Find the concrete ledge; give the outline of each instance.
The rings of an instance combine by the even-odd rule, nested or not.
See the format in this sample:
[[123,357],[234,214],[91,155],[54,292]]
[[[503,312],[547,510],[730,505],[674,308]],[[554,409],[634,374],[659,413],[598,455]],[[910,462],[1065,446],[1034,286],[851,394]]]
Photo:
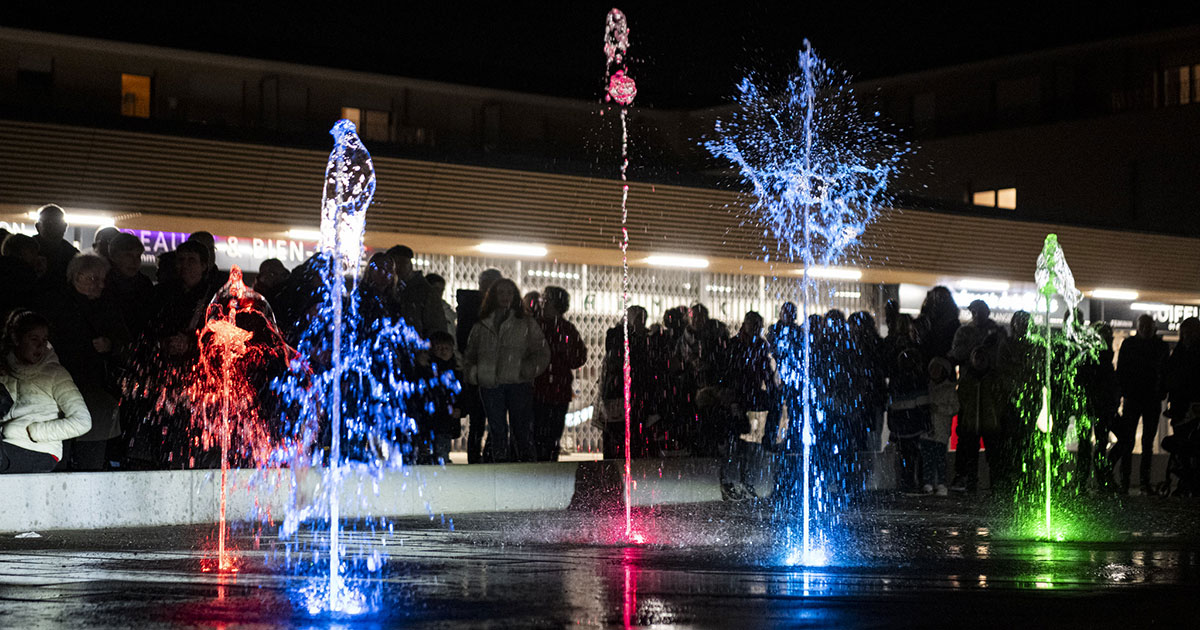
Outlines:
[[[386,473],[380,478],[347,473],[339,500],[343,516],[351,518],[367,516],[402,516],[586,508],[622,500],[621,461],[521,464],[495,464],[456,466],[416,466]],[[40,530],[159,526],[211,523],[219,518],[220,470],[187,470],[23,475],[0,475],[0,532]],[[227,499],[227,518],[232,521],[269,519],[279,522],[293,501],[293,486],[300,501],[313,501],[322,473],[314,469],[297,481],[289,469],[231,470]],[[636,505],[688,503],[722,500],[719,479],[720,462],[711,459],[635,460],[633,471],[635,486],[633,497]]]

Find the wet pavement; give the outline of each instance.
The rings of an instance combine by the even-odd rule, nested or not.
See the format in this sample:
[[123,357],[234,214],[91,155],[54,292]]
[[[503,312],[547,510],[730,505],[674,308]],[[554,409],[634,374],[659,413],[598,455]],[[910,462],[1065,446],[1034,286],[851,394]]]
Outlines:
[[750,503],[680,506],[638,514],[637,527],[650,544],[635,546],[616,544],[624,526],[619,514],[564,512],[473,515],[447,518],[393,520],[389,531],[360,529],[346,535],[352,554],[362,548],[384,551],[388,559],[376,576],[357,583],[379,609],[356,616],[307,613],[302,592],[324,582],[321,576],[297,575],[285,562],[322,543],[321,534],[299,534],[299,542],[280,542],[274,529],[241,526],[236,537],[243,568],[233,576],[200,571],[211,526],[95,531],[41,532],[42,537],[0,539],[0,628],[391,628],[715,627],[720,628],[825,627],[850,628],[952,627],[995,628],[1195,627],[1200,616],[1200,504],[1148,497],[1090,499],[1077,506],[1075,530],[1064,542],[1046,542],[1024,537],[1012,525],[1011,506],[979,499],[879,496],[848,511],[838,527],[829,567],[792,567],[769,511]]

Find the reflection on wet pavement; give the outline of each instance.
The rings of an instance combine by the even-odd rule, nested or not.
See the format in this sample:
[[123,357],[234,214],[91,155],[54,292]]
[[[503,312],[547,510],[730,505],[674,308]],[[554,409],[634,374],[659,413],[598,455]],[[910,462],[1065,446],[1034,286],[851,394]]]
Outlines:
[[718,504],[674,507],[640,515],[653,545],[630,547],[611,544],[609,516],[575,512],[468,515],[455,517],[453,531],[440,520],[400,520],[389,534],[361,534],[348,545],[384,547],[389,560],[373,585],[385,605],[373,614],[343,619],[311,618],[294,596],[316,577],[291,575],[283,569],[284,546],[270,531],[240,536],[244,570],[232,577],[199,571],[203,551],[195,547],[208,527],[45,533],[42,539],[5,538],[0,544],[0,626],[12,628],[92,627],[345,628],[713,627],[748,628],[812,626],[845,627],[1092,627],[1190,623],[1200,579],[1200,505],[1154,501],[1095,504],[1087,541],[1047,542],[1019,538],[989,506],[965,502],[880,499],[842,519],[842,541],[829,566],[813,569],[785,565],[786,551],[772,544],[774,528],[755,506]]

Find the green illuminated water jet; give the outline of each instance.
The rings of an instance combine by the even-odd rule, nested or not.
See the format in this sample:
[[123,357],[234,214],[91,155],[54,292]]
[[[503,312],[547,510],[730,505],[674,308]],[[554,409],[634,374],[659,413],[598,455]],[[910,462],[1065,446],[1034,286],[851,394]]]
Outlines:
[[[1101,342],[1097,332],[1083,324],[1078,308],[1083,296],[1077,288],[1071,271],[1055,234],[1048,234],[1038,259],[1035,279],[1039,293],[1044,299],[1044,338],[1039,341],[1045,345],[1040,403],[1036,421],[1035,442],[1039,442],[1042,468],[1040,512],[1042,521],[1042,537],[1051,540],[1064,540],[1065,533],[1054,528],[1053,498],[1057,469],[1061,469],[1066,457],[1066,435],[1069,422],[1073,418],[1080,441],[1090,438],[1091,420],[1085,413],[1075,376],[1082,361],[1096,358]],[[1055,295],[1066,303],[1061,334],[1054,335],[1051,320]],[[1063,469],[1059,485],[1062,490],[1070,483],[1073,474]]]

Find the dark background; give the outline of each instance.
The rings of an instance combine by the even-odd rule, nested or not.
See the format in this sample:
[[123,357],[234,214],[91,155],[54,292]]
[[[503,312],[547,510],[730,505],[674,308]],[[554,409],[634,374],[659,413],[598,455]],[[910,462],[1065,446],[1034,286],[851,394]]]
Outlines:
[[[0,25],[349,69],[578,98],[599,96],[604,79],[603,34],[606,14],[613,2],[561,1],[535,3],[391,2],[330,2],[318,7],[303,3],[207,1],[203,2],[105,3],[32,2],[6,7]],[[823,56],[859,78],[881,77],[1000,56],[1200,23],[1200,3],[1068,2],[808,2],[761,3],[736,0],[729,2],[622,2],[616,5],[628,15],[631,32],[632,75],[639,81],[639,104],[663,107],[699,107],[723,102],[739,78],[752,69],[788,70],[806,36]]]

